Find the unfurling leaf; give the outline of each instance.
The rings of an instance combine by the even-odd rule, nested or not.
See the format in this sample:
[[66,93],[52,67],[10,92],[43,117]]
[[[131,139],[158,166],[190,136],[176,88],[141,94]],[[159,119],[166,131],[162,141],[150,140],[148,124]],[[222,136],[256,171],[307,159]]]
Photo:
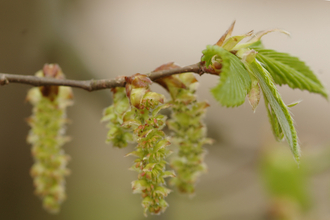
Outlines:
[[225,41],[221,47],[227,50],[228,51],[232,50],[237,44],[245,38],[252,35],[253,33],[253,31],[251,31],[243,35],[233,36],[229,38]]
[[228,107],[233,107],[238,106],[244,103],[246,95],[247,95],[251,88],[251,80],[249,74],[245,68],[242,62],[236,56],[222,48],[218,46],[207,45],[207,49],[203,50],[203,54],[202,61],[205,61],[205,65],[207,69],[212,63],[212,59],[215,57],[221,60],[222,64],[220,80],[219,84],[215,87],[211,89],[211,91],[215,99],[222,105]]

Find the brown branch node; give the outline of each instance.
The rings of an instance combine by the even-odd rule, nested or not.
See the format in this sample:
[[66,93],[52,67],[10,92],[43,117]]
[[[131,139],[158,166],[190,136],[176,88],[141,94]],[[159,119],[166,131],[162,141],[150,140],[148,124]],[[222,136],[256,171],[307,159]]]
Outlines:
[[5,75],[4,74],[0,74],[0,86],[4,85],[9,84],[9,82]]

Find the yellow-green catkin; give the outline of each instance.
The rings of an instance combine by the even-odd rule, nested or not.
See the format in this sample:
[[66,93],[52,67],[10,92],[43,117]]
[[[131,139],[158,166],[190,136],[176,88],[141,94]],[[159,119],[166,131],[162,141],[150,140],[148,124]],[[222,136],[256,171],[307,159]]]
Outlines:
[[[203,160],[206,152],[202,145],[207,144],[211,144],[212,140],[206,137],[206,128],[203,119],[206,109],[210,105],[206,102],[198,102],[196,98],[195,91],[198,85],[198,82],[192,73],[183,73],[163,78],[157,81],[161,85],[168,90],[172,98],[171,104],[172,110],[171,118],[167,122],[169,129],[173,131],[172,139],[174,144],[178,146],[178,152],[171,161],[171,166],[175,171],[176,177],[171,179],[170,183],[176,186],[182,193],[193,194],[195,191],[195,186],[199,176],[204,172],[206,172],[207,167]],[[174,64],[170,63],[162,66],[155,70],[161,70],[174,68],[178,67]]]
[[108,122],[107,126],[109,130],[107,134],[107,138],[106,143],[112,143],[114,147],[122,148],[127,146],[129,142],[133,141],[133,135],[131,131],[121,126],[123,122],[123,117],[126,112],[130,110],[130,106],[129,101],[126,95],[125,87],[117,87],[110,90],[113,92],[113,104],[105,109],[104,108],[102,122]]
[[126,90],[131,106],[131,111],[127,112],[124,117],[124,122],[123,126],[134,130],[134,135],[138,144],[135,151],[128,154],[138,157],[134,162],[132,169],[138,172],[138,180],[132,181],[132,188],[134,193],[141,193],[143,198],[142,205],[144,209],[144,213],[158,214],[164,212],[168,206],[168,205],[164,198],[170,193],[169,189],[165,187],[164,177],[175,177],[174,173],[171,171],[166,171],[166,163],[165,159],[171,152],[167,147],[170,143],[162,130],[166,123],[166,117],[158,113],[161,109],[169,107],[169,105],[164,104],[164,96],[160,94],[150,91],[149,86],[152,82],[146,75],[136,74],[131,77],[126,77]]
[[[72,93],[71,88],[67,87],[49,86],[30,88],[26,99],[33,105],[32,116],[27,120],[31,128],[26,141],[32,145],[31,151],[34,160],[34,164],[31,169],[31,174],[35,188],[35,194],[39,196],[43,202],[43,207],[48,211],[52,213],[57,213],[60,209],[60,204],[66,199],[65,186],[65,177],[70,173],[66,167],[70,157],[64,153],[62,147],[69,139],[65,134],[65,124],[67,123],[66,114],[66,107],[72,105]],[[40,77],[55,78],[60,79],[65,77],[57,64],[45,64],[44,69],[36,73],[36,76]]]

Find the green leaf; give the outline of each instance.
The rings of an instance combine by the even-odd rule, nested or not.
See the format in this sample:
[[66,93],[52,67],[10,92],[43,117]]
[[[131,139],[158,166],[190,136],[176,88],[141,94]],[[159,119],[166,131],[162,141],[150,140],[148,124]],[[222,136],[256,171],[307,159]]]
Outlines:
[[277,141],[279,141],[283,140],[284,136],[283,132],[276,115],[274,111],[270,105],[269,107],[269,103],[266,97],[265,99],[265,104],[267,111],[270,123],[271,123],[273,133]]
[[264,95],[270,119],[273,129],[275,135],[277,139],[281,139],[282,133],[286,139],[297,163],[299,163],[300,157],[300,148],[298,144],[296,131],[294,127],[293,120],[289,112],[287,107],[284,103],[274,83],[270,74],[262,65],[257,59],[253,62],[245,65],[248,70],[259,80],[259,83]]
[[233,107],[238,106],[244,103],[246,95],[250,91],[251,87],[251,80],[249,74],[245,68],[242,62],[236,56],[222,48],[218,46],[214,45],[208,45],[206,49],[203,52],[204,56],[202,57],[202,61],[205,61],[205,66],[207,67],[211,64],[213,56],[216,56],[222,60],[222,66],[220,80],[219,84],[215,87],[211,89],[211,91],[215,99],[222,105],[228,107]]
[[327,98],[327,93],[325,89],[314,73],[310,69],[305,63],[301,61],[296,57],[294,57],[286,53],[281,53],[273,50],[257,48],[253,48],[258,52],[257,59],[263,63],[265,69],[270,73],[274,80],[276,84],[283,85],[281,84],[286,84],[293,88],[298,88],[302,90],[307,90],[314,93],[318,93]]
[[248,46],[248,48],[256,50],[259,49],[264,49],[264,47],[260,39],[259,41],[257,41],[252,44]]
[[235,36],[230,37],[225,41],[221,47],[229,51],[233,49],[237,44],[245,38],[252,35],[253,31],[248,32],[247,34]]

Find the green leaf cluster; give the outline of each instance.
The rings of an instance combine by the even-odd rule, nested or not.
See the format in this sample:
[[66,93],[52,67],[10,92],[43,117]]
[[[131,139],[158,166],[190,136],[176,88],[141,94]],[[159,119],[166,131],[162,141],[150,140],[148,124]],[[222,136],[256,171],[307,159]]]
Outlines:
[[282,53],[264,48],[260,40],[265,34],[275,31],[279,31],[288,34],[287,32],[279,29],[273,29],[259,32],[252,37],[245,43],[239,44],[240,41],[246,37],[250,36],[252,32],[238,36],[231,36],[234,23],[220,39],[216,45],[209,45],[202,51],[203,55],[201,59],[202,68],[206,72],[220,75],[220,80],[217,86],[210,90],[216,100],[222,105],[228,107],[234,107],[243,104],[247,95],[252,108],[255,110],[259,103],[261,90],[265,98],[265,102],[273,132],[277,140],[282,140],[284,136],[290,147],[296,161],[299,162],[300,154],[296,131],[293,124],[293,120],[287,106],[283,101],[276,88],[276,84],[281,85],[286,84],[292,88],[297,88],[321,95],[327,99],[327,92],[316,76],[304,62],[286,53]]

